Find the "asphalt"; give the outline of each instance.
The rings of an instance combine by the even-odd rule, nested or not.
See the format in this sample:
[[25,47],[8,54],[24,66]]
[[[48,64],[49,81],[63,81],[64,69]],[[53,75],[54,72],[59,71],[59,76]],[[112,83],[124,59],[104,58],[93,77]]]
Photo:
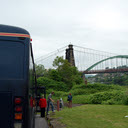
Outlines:
[[48,124],[45,118],[41,118],[40,115],[36,115],[35,118],[35,128],[49,128]]

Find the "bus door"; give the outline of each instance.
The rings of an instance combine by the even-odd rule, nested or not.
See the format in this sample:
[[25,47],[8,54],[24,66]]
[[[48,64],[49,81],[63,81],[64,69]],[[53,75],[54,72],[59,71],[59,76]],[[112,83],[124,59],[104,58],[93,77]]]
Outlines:
[[46,89],[43,85],[42,87],[37,87],[36,93],[37,91],[36,102],[36,112],[40,112],[41,110],[40,111],[39,101],[42,95],[44,95],[44,98],[46,98]]

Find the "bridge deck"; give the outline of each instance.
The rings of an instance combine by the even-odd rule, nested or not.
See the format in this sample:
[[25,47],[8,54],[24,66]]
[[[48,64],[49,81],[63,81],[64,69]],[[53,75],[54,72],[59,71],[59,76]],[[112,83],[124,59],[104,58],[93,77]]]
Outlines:
[[102,73],[110,73],[123,72],[128,72],[128,68],[125,68],[121,69],[110,69],[96,70],[84,71],[83,73],[87,74],[91,74]]

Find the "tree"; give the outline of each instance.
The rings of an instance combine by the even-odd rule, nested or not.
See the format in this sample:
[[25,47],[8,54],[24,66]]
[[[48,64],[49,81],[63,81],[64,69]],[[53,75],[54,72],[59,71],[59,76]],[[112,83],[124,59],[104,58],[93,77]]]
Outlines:
[[35,64],[35,68],[37,77],[43,76],[46,72],[46,71],[43,65],[40,64],[38,65]]
[[60,76],[58,71],[54,69],[52,69],[48,71],[48,76],[49,78],[54,80],[57,81],[61,81],[62,80],[61,76]]
[[70,65],[70,63],[66,60],[63,59],[63,57],[59,57],[57,56],[53,62],[53,65],[56,69],[61,78],[62,82],[66,83],[67,86],[68,84],[69,89],[71,89],[73,85],[74,84],[80,83],[79,84],[83,81],[82,80],[81,75],[78,71],[76,67]]
[[68,87],[67,89],[66,86],[64,82],[59,82],[54,80],[47,77],[39,77],[37,80],[39,86],[45,86],[47,90],[50,89],[56,90],[59,91],[68,91]]

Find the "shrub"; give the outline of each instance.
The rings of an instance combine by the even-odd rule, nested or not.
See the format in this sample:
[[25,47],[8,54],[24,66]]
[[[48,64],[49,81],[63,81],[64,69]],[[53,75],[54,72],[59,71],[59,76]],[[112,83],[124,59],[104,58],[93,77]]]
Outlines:
[[122,102],[124,105],[128,105],[128,92],[127,93],[126,91],[122,97]]
[[37,80],[38,85],[41,86],[45,86],[47,90],[48,89],[52,89],[60,91],[67,91],[68,89],[67,85],[65,83],[61,82],[55,81],[46,77],[39,77]]
[[[89,93],[92,93],[104,91],[111,90],[122,90],[122,87],[118,85],[109,85],[98,83],[93,83],[95,84],[90,84],[84,85],[86,84],[74,85],[72,89],[72,90],[81,89],[85,89],[91,92]],[[94,90],[92,91],[89,90]]]
[[86,104],[90,103],[89,100],[90,100],[90,96],[88,95],[76,95],[78,96],[73,96],[73,103],[82,104]]
[[113,100],[115,99],[109,99],[111,100],[103,101],[102,100],[102,104],[108,105],[112,105],[117,103]]
[[89,88],[85,89],[83,89],[79,88],[81,89],[76,89],[69,91],[73,94],[71,95],[83,95],[92,94],[98,92],[96,89],[87,89]]
[[54,94],[54,97],[58,97],[59,98],[67,96],[65,97],[67,97],[69,93],[67,92],[62,91],[58,91],[51,89],[50,89],[45,92],[48,94],[50,94],[53,90]]
[[122,102],[122,98],[123,92],[119,91],[114,91],[116,90],[110,92],[106,91],[108,92],[102,92],[94,94],[90,97],[90,103],[93,104],[100,104],[103,103],[101,104],[105,103],[102,101],[106,101],[111,102],[108,100],[113,99],[115,102],[120,103]]

